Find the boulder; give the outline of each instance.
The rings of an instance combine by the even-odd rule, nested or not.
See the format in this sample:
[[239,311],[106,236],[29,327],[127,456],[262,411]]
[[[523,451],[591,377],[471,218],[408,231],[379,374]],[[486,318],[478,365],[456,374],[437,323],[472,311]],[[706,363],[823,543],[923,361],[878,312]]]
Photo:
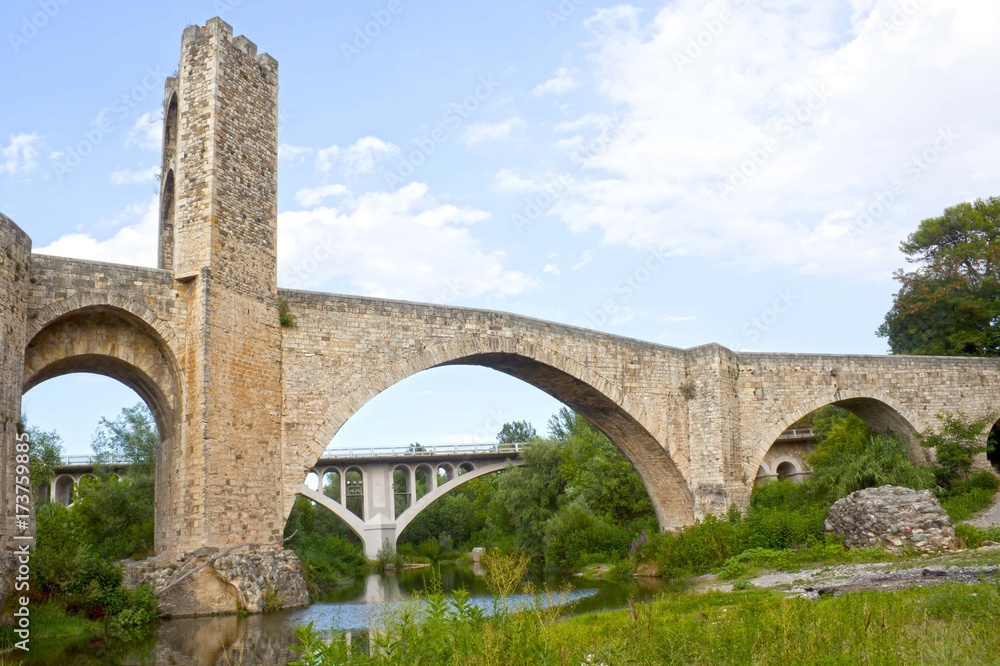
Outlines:
[[919,491],[895,486],[861,489],[836,502],[829,511],[825,525],[827,531],[842,536],[848,548],[879,547],[891,552],[899,552],[909,549],[927,553],[954,550],[957,546],[953,524],[931,491]]
[[[143,561],[124,562],[124,584],[131,587],[150,582],[158,596],[158,613],[174,617],[186,617],[236,613],[242,611],[252,613],[309,605],[307,586],[301,572],[301,565],[294,551],[268,548],[247,552],[235,552],[220,556],[215,549],[196,551],[179,558],[182,564],[160,562],[153,558]],[[188,572],[196,573],[185,578]]]

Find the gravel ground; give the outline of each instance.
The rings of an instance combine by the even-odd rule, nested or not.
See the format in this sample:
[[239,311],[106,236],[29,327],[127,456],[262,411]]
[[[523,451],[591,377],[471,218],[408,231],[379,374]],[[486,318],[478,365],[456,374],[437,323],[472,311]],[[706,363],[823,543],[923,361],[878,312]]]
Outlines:
[[[952,555],[928,559],[889,563],[838,565],[792,572],[765,572],[748,580],[755,588],[771,588],[785,591],[791,596],[814,598],[829,594],[834,595],[857,590],[892,590],[950,582],[976,582],[982,580],[995,580],[1000,578],[1000,565],[961,565],[949,564],[948,560],[956,556]],[[733,581],[721,581],[712,576],[703,576],[695,580],[696,590],[705,592],[714,591],[732,591]],[[983,553],[1000,550],[1000,547],[983,547],[974,552]]]

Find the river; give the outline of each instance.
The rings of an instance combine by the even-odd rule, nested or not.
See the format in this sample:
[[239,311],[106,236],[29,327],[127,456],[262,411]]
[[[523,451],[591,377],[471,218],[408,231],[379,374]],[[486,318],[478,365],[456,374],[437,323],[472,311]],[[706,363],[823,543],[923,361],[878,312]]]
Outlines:
[[[312,622],[323,631],[364,632],[385,608],[412,600],[426,591],[430,569],[407,570],[394,574],[374,574],[358,578],[353,585],[332,591],[308,607],[262,616],[239,617],[233,616],[168,620],[158,626],[154,637],[141,644],[110,650],[101,642],[56,646],[34,646],[29,663],[48,664],[196,664],[200,665],[257,664],[282,664],[296,656],[286,648],[293,643],[291,631],[295,626]],[[570,604],[568,612],[574,614],[623,607],[630,598],[638,602],[650,598],[661,589],[657,579],[622,582],[595,581],[536,572],[529,578],[537,587],[552,590],[554,602]],[[484,581],[471,566],[445,565],[440,568],[441,586],[445,593],[460,587],[470,591],[470,600],[488,611],[492,602]]]

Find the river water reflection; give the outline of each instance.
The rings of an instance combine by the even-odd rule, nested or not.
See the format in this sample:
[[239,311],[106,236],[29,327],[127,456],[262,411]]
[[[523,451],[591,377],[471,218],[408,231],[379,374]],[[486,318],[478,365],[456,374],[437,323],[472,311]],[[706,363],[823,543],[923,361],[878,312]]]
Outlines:
[[[398,604],[411,602],[426,591],[431,572],[427,569],[415,569],[393,574],[374,574],[356,580],[353,585],[333,591],[309,607],[265,616],[196,618],[165,621],[158,627],[155,638],[141,646],[134,646],[120,654],[105,653],[100,645],[75,645],[35,654],[38,663],[94,664],[282,664],[296,656],[286,648],[293,642],[292,631],[295,626],[312,622],[323,631],[363,631],[377,623],[379,613]],[[602,582],[537,574],[531,578],[534,584],[552,591],[550,598],[557,603],[571,603],[570,614],[591,612],[624,606],[629,598],[639,601],[650,598],[661,589],[657,579],[624,582]],[[446,593],[461,587],[469,590],[472,602],[489,611],[493,603],[483,580],[470,566],[441,566],[441,586]],[[522,597],[520,603],[529,603],[532,597]]]

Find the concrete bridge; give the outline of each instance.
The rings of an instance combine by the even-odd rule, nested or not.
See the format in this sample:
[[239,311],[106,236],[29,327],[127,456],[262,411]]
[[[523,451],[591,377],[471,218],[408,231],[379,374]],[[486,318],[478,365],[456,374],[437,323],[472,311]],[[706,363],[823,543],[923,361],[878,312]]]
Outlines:
[[[812,411],[832,403],[854,412],[880,432],[896,432],[909,442],[913,459],[928,460],[916,437],[939,424],[941,415],[960,411],[981,418],[1000,406],[1000,359],[741,353],[716,345],[679,349],[499,312],[277,289],[277,62],[217,18],[184,31],[178,77],[166,80],[158,268],[142,268],[32,254],[30,236],[6,217],[0,217],[0,501],[4,542],[13,547],[18,422],[23,392],[49,379],[72,372],[93,372],[116,378],[137,391],[154,413],[162,442],[157,457],[156,552],[168,560],[205,546],[218,548],[278,540],[304,479],[343,424],[379,392],[425,369],[459,364],[489,367],[536,386],[587,418],[625,453],[642,479],[663,528],[677,527],[732,506],[745,509],[760,465],[781,433]],[[39,221],[20,220],[37,232]]]
[[337,515],[362,539],[366,556],[373,560],[385,543],[394,549],[398,538],[413,519],[444,494],[475,478],[522,464],[519,444],[490,444],[431,447],[348,450],[330,449],[309,472],[318,480],[317,489],[305,483],[298,493]]
[[[362,541],[366,557],[374,559],[385,543],[393,550],[399,537],[412,520],[441,496],[473,479],[525,463],[521,458],[521,444],[480,444],[349,449],[328,448],[310,471],[298,493],[323,507],[341,519]],[[36,490],[38,502],[53,500],[68,506],[73,503],[76,491],[86,477],[94,478],[99,462],[94,456],[66,456],[58,465],[48,486]],[[112,463],[108,466],[113,477],[123,474],[128,465]],[[308,482],[314,479],[315,487]]]

